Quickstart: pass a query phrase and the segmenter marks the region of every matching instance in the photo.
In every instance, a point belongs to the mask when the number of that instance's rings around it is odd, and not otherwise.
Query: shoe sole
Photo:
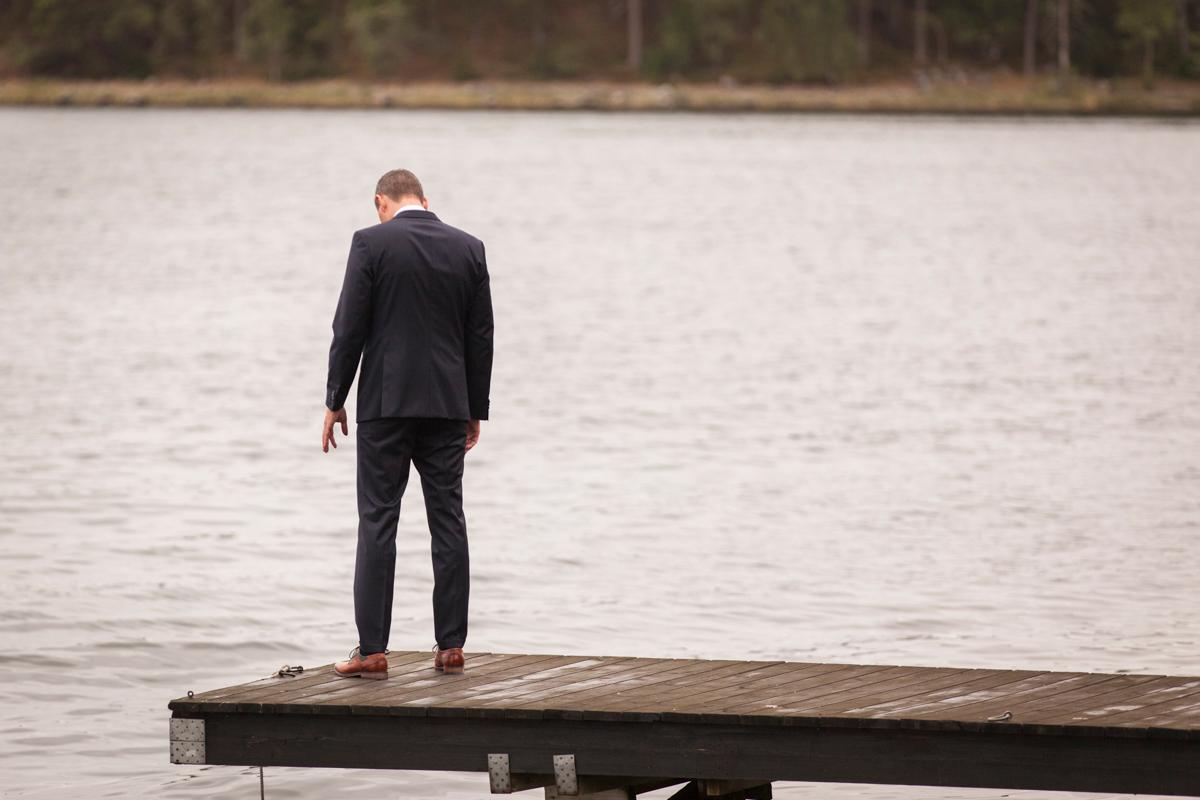
[[[452,666],[448,667],[440,666],[435,667],[438,671],[442,671],[447,674],[463,674],[465,667],[463,666]]]
[[[340,673],[335,670],[336,674],[341,677],[353,678],[356,677],[372,680],[382,680],[387,679],[388,676],[386,672],[382,673],[367,673],[363,672],[355,673]]]

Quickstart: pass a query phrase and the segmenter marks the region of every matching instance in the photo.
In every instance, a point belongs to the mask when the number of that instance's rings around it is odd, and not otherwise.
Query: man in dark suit
[[[333,322],[322,446],[325,453],[334,442],[335,423],[348,435],[345,401],[361,358],[357,397],[357,483],[359,520],[354,589],[355,615],[360,644],[334,670],[345,676],[386,679],[396,549],[395,540],[400,507],[412,462],[420,475],[431,536],[434,579],[435,668],[449,672],[463,672],[469,593],[468,536],[462,504],[464,454],[478,442],[481,420],[487,419],[493,352],[493,321],[489,277],[481,240],[445,223],[430,211],[419,179],[407,170],[392,170],[379,179],[374,197],[380,223],[353,233],[344,280]]]

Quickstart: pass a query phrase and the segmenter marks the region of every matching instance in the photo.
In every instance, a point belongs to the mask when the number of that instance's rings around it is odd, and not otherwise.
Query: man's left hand
[[[343,434],[348,436],[348,423],[345,409],[344,407],[336,412],[326,409],[322,437],[322,448],[323,452],[328,453],[331,443],[336,450],[337,446],[334,436],[334,428],[335,424],[340,422]]]

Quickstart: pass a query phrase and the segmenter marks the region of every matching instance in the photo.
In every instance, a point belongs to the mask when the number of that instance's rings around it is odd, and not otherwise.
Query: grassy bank
[[[426,109],[643,110],[858,112],[994,114],[1044,114],[1200,116],[1200,83],[1161,82],[1151,90],[1134,81],[1115,82],[1076,80],[1062,90],[1051,80],[1028,81],[1016,78],[977,78],[969,80],[934,79],[832,88],[722,85],[718,84],[627,84],[596,82],[492,82],[373,84],[344,81],[277,83],[254,81],[73,81],[14,79],[0,81],[0,105],[52,106],[266,107],[275,108],[421,108]]]

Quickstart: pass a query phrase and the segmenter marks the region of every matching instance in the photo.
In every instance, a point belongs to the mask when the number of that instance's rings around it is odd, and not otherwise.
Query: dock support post
[[[698,779],[690,782],[670,797],[669,800],[769,800],[773,797],[771,781],[761,780]]]
[[[546,786],[544,800],[558,800],[569,797],[573,800],[634,800],[639,794],[656,790],[684,782],[687,779],[675,778],[650,778],[627,776],[577,776],[577,794],[567,795],[559,792],[557,786]]]

